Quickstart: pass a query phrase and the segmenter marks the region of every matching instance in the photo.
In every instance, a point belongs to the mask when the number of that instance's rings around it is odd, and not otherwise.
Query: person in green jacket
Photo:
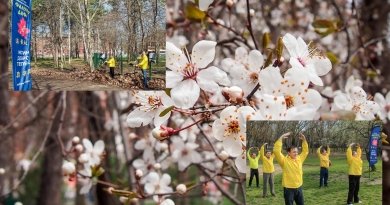
[[[260,158],[260,151],[258,151],[257,155],[254,153],[250,154],[250,152],[253,147],[250,147],[247,153],[247,157],[249,161],[250,173],[249,187],[251,187],[252,183],[253,177],[256,177],[256,184],[258,188],[259,186],[259,179],[258,162]]]

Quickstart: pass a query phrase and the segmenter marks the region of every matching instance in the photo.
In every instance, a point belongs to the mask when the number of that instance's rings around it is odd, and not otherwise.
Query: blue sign
[[[15,91],[27,91],[31,90],[32,84],[31,78],[30,57],[31,26],[31,0],[13,0],[12,9],[12,34],[11,38],[12,54],[13,80],[13,86]]]
[[[377,162],[378,142],[379,143],[381,131],[381,127],[378,125],[374,125],[376,126],[372,127],[370,139],[369,144],[369,162],[370,166],[376,164]]]

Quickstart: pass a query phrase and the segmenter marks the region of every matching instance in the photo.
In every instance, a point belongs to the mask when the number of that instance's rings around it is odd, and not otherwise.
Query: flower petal
[[[216,43],[217,42],[213,41],[202,40],[195,44],[192,50],[191,59],[193,64],[199,68],[204,68],[211,63],[214,59],[216,50],[215,51]]]
[[[225,129],[220,119],[216,119],[218,120],[215,120],[212,126],[212,129],[213,135],[217,140],[222,141],[224,138]]]
[[[85,137],[82,141],[85,149],[87,153],[88,152],[92,152],[93,150],[93,145],[90,140],[86,139]]]
[[[161,178],[160,183],[164,185],[169,185],[171,182],[171,176],[165,173],[164,173]]]
[[[241,156],[238,156],[235,160],[235,164],[237,168],[237,170],[241,173],[246,173],[247,169],[246,163],[246,159],[245,155]]]
[[[154,118],[154,126],[157,127],[158,127],[166,122],[171,115],[171,112],[169,112],[162,117],[160,117],[161,112],[162,112],[166,109],[168,108],[164,106],[165,107],[160,107],[157,111]]]
[[[298,37],[297,39],[297,43],[298,47],[297,48],[298,56],[300,56],[304,57],[309,55],[308,46],[301,37]]]
[[[200,88],[208,92],[214,93],[219,90],[219,85],[216,83],[219,83],[223,85],[228,85],[230,82],[227,76],[227,74],[218,68],[214,66],[213,66],[206,69],[201,70],[198,74],[197,77],[197,81]]]
[[[174,105],[174,103],[172,99],[170,99],[172,98],[168,96],[164,91],[159,91],[162,93],[161,96],[161,101],[164,106],[168,107]]]
[[[311,72],[308,72],[308,76],[311,82],[316,85],[321,86],[323,86],[323,82],[321,78],[315,73]]]
[[[229,135],[231,136],[226,136],[224,140],[223,141],[223,147],[224,149],[230,156],[235,157],[239,156],[241,154],[242,150],[242,144],[240,138],[240,136],[236,135],[237,136]]]
[[[320,76],[326,75],[332,68],[332,64],[330,60],[328,58],[324,57],[315,57],[311,58],[310,62],[313,63],[314,67],[315,70],[317,75]]]
[[[129,114],[126,121],[128,126],[133,128],[135,127],[139,127],[147,125],[150,123],[155,115],[156,111],[145,111],[141,110],[141,107],[138,107]]]
[[[353,104],[360,104],[366,102],[367,98],[367,94],[366,93],[361,87],[357,86],[350,88],[350,90],[349,95],[351,99]]]
[[[334,103],[332,107],[332,111],[343,110],[350,110],[352,109],[352,105],[350,101],[348,99],[346,95],[342,93],[338,94],[337,94],[334,99]]]
[[[211,2],[212,4],[214,0],[199,0],[199,9],[203,11],[207,11],[209,6],[210,6]]]
[[[243,47],[238,47],[235,51],[235,60],[240,63],[244,65],[247,65],[248,61],[248,54],[247,50]]]
[[[141,150],[145,149],[145,148],[147,145],[147,143],[145,139],[140,139],[139,141],[138,139],[134,145],[134,148],[137,150]]]
[[[259,78],[259,82],[261,86],[261,89],[262,93],[272,94],[274,90],[275,91],[278,90],[281,84],[281,82],[283,78],[280,73],[280,68],[270,66],[260,71]]]
[[[249,69],[249,70],[253,71],[257,71],[260,70],[261,66],[263,66],[264,60],[264,58],[260,51],[256,50],[251,50],[253,51],[250,51],[248,59]]]
[[[148,183],[146,184],[145,185],[145,192],[149,194],[154,194],[155,190],[155,188],[156,188],[154,184]]]
[[[183,75],[180,74],[180,73],[173,71],[166,71],[166,87],[168,88],[172,88],[174,87],[183,80]]]
[[[176,106],[180,108],[187,109],[194,106],[198,99],[200,94],[200,89],[198,85],[195,81],[191,79],[188,79],[181,82],[171,90],[171,95],[172,99]]]
[[[299,51],[298,53],[297,47],[298,49],[298,42],[296,38],[292,35],[290,33],[286,33],[288,34],[284,35],[282,40],[290,55],[290,57],[298,57]]]
[[[95,142],[94,149],[94,153],[98,155],[101,155],[103,153],[105,146],[104,142],[101,140],[97,140],[99,141]]]
[[[233,106],[229,106],[225,108],[220,114],[220,118],[222,123],[228,122],[226,121],[231,117],[233,118],[237,116],[237,107]]]
[[[316,115],[316,110],[317,110],[314,106],[310,105],[300,105],[298,106],[294,106],[287,110],[286,115],[286,119],[284,120],[314,120],[314,118]]]
[[[264,94],[260,96],[259,109],[262,115],[265,119],[266,120],[279,120],[284,118],[286,110],[287,110],[284,96],[275,96],[267,94]]]
[[[166,42],[166,67],[172,70],[173,71],[180,72],[185,66],[188,62],[187,58],[186,57],[180,49],[178,48],[173,44],[169,42]]]

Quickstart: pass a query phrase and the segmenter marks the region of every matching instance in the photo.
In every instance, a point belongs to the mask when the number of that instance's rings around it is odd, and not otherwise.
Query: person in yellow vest
[[[140,61],[138,65],[137,66],[141,68],[143,75],[143,80],[144,86],[147,90],[148,89],[147,74],[148,65],[149,61],[148,63],[148,58],[145,51],[143,51],[141,55]]]
[[[363,160],[361,158],[362,151],[359,144],[357,144],[353,143],[349,145],[346,153],[347,157],[347,161],[349,166],[348,172],[349,176],[349,188],[347,202],[348,205],[355,203],[361,203],[361,202],[358,195],[360,184],[360,180],[362,173]],[[352,148],[354,146],[356,147],[356,151],[353,151]]]
[[[319,158],[320,162],[320,188],[324,186],[325,187],[329,186],[328,185],[328,178],[329,174],[328,170],[331,164],[331,162],[329,159],[330,154],[330,150],[329,146],[326,146],[326,149],[321,146],[317,149],[317,154]]]
[[[260,149],[260,160],[262,161],[263,165],[263,198],[265,198],[267,193],[267,184],[269,184],[270,188],[271,195],[274,196],[275,196],[274,187],[274,174],[273,176],[274,168],[274,163],[273,165],[274,156],[270,150],[265,151],[265,146],[268,144],[266,143],[262,145]]]
[[[298,148],[293,145],[287,148],[288,154],[286,157],[282,153],[283,140],[289,137],[291,133],[290,132],[282,135],[276,142],[274,146],[273,152],[275,156],[283,171],[282,176],[282,185],[284,189],[284,199],[286,205],[293,205],[295,200],[296,205],[304,205],[304,198],[302,189],[303,181],[303,174],[302,167],[305,160],[308,154],[308,144],[304,135],[300,132],[300,140],[302,140],[302,150],[301,154],[298,154]]]
[[[116,74],[114,72],[116,64],[115,59],[113,56],[110,56],[107,62],[108,66],[110,70],[110,74],[111,78],[114,78],[114,74]]]
[[[250,153],[253,148],[254,147],[250,147],[247,153],[247,157],[249,161],[250,173],[249,187],[251,187],[252,183],[253,177],[256,177],[256,186],[259,187],[259,176],[258,167],[258,163],[260,156],[260,150],[257,155],[254,153],[250,154]]]

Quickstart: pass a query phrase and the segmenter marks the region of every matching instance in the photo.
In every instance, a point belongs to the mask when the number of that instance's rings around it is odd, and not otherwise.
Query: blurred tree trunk
[[[106,100],[107,96],[100,97],[92,92],[85,92],[79,95],[81,103],[81,106],[85,108],[90,114],[86,115],[88,119],[88,127],[89,137],[93,143],[99,140],[104,140],[106,147],[106,152],[110,149],[107,149],[113,142],[109,139],[116,136],[106,130],[105,129],[107,104]],[[96,189],[97,205],[106,205],[108,204],[112,205],[119,204],[117,198],[110,194],[104,189],[108,188],[106,185],[98,184],[96,185]],[[99,177],[100,180],[105,181],[110,181],[109,176],[106,171],[105,173]],[[107,163],[110,153],[106,153],[106,160],[101,162],[107,162],[104,166],[106,170],[110,170],[110,164]],[[107,111],[111,113],[111,110]]]
[[[381,71],[382,79],[385,81],[390,78],[390,70],[386,68],[390,63],[390,45],[388,41],[389,25],[390,2],[381,0],[365,0],[362,4],[360,12],[361,28],[361,33],[365,43],[370,40],[386,36],[386,38],[380,41],[383,43],[383,48],[382,55],[371,59],[371,60],[375,67]],[[373,93],[381,91],[383,85],[372,87],[374,86],[369,86],[365,89],[371,93]],[[372,52],[370,48],[365,49],[370,51],[366,54],[368,55]],[[390,89],[388,82],[387,84],[387,89]]]
[[[48,139],[46,143],[45,148],[43,152],[43,159],[41,180],[40,189],[37,204],[42,205],[61,205],[61,196],[62,178],[61,174],[62,158],[61,149],[56,139],[57,132],[59,128],[60,124],[60,118],[61,112],[57,112],[52,118],[53,122]],[[49,108],[53,112],[55,110],[55,106],[60,106],[59,104],[61,93],[51,93],[55,95],[55,99]]]
[[[8,35],[9,31],[8,24],[8,1],[4,0],[0,0],[0,128],[7,125],[10,121],[9,117],[8,108],[9,95],[8,88]],[[10,157],[9,147],[10,140],[6,139],[7,133],[0,133],[0,149],[2,153],[0,155],[0,167],[5,168],[10,165],[9,161]],[[8,174],[0,176],[0,194],[2,194],[4,190],[3,191],[4,179]]]

